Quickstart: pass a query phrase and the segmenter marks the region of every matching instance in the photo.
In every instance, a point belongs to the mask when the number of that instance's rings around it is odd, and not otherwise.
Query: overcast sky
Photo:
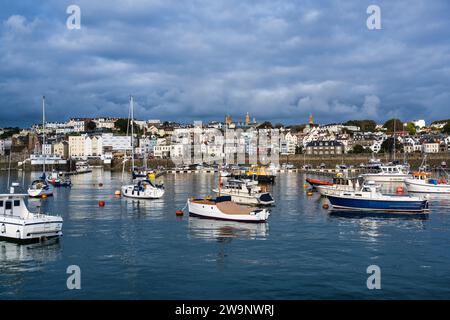
[[[242,120],[247,111],[258,120],[289,123],[305,123],[310,112],[319,123],[368,118],[382,122],[395,115],[405,121],[423,117],[428,121],[450,117],[450,1],[356,0],[352,1],[202,0],[177,1],[165,0],[111,0],[105,1],[83,0],[72,1],[56,0],[2,0],[0,6],[0,126],[24,126],[40,121],[41,95],[47,95],[48,121],[63,121],[70,117],[127,116],[128,95],[134,94],[136,102],[136,117],[143,119],[157,119],[190,122],[194,120],[223,120],[225,114],[231,114],[234,119]],[[380,5],[382,30],[368,30],[366,9],[371,4]],[[68,30],[66,9],[71,3],[81,7],[81,30]]]

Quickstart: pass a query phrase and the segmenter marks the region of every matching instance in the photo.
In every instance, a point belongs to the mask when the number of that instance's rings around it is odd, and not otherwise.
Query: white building
[[[43,144],[42,147],[42,154],[45,155],[53,155],[53,145],[51,144]]]
[[[74,132],[85,132],[85,120],[81,119],[71,119],[66,123],[66,127],[72,127],[74,128]]]
[[[419,128],[420,129],[426,126],[426,124],[425,120],[421,119],[419,120],[414,120],[411,122],[415,125],[414,126]]]
[[[154,146],[154,157],[157,158],[166,158],[170,157],[171,146],[169,145],[158,145]]]
[[[106,134],[102,134],[102,139],[103,147],[109,147],[114,151],[124,152],[127,151],[131,151],[132,147],[131,146],[131,137],[129,136],[122,136],[114,135],[111,133],[104,133]]]
[[[439,152],[439,148],[440,144],[436,142],[427,142],[422,144],[422,152],[427,153],[437,153]]]

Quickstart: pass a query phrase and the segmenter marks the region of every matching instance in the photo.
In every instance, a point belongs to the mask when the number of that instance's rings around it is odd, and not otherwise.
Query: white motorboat
[[[270,211],[267,209],[257,209],[239,205],[232,201],[230,196],[221,196],[214,199],[189,199],[187,204],[190,215],[205,218],[221,220],[227,220],[245,222],[264,222],[270,217]]]
[[[403,182],[407,179],[412,177],[411,176],[403,165],[382,165],[379,172],[373,173],[366,173],[361,175],[365,181],[386,182]]]
[[[361,189],[362,183],[361,178],[353,178],[338,176],[334,178],[333,177],[333,181],[332,185],[320,185],[314,186],[317,190],[322,196],[326,196],[336,194],[338,194],[343,191],[347,191],[351,192],[353,191],[357,191]]]
[[[213,189],[213,191],[221,195],[226,195],[231,196],[233,202],[241,204],[253,205],[260,206],[266,206],[273,205],[275,201],[269,192],[264,192],[258,184],[258,182],[253,180],[244,180],[230,179],[222,188]]]
[[[92,172],[92,170],[89,165],[88,162],[84,161],[80,161],[75,164],[76,168],[75,170],[76,174],[81,174],[88,173]]]
[[[40,213],[30,213],[25,202],[27,195],[15,193],[14,187],[18,184],[13,184],[9,194],[0,194],[0,239],[18,242],[32,242],[50,238],[57,237],[62,235],[62,229],[63,219],[59,216],[53,216]]]
[[[147,179],[143,179],[128,185],[123,185],[121,188],[121,194],[125,197],[133,198],[138,199],[158,199],[162,197],[165,192],[163,184],[155,184]],[[134,109],[133,98],[131,95],[130,100],[130,119],[129,123],[131,127],[131,158],[132,164],[131,169],[132,175],[136,171],[134,158],[135,154],[134,137]],[[124,161],[123,174],[125,169],[125,163]]]
[[[405,180],[405,184],[408,192],[416,193],[439,194],[450,194],[450,184],[448,180],[444,179],[435,179],[431,178],[431,174],[427,172],[414,172],[412,178]]]
[[[163,185],[155,185],[149,180],[138,180],[136,184],[125,185],[121,187],[121,194],[126,197],[140,199],[159,199],[164,195],[165,191]]]

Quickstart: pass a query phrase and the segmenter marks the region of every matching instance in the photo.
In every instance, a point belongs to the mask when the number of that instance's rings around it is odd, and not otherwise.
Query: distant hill
[[[436,124],[449,123],[450,121],[450,119],[446,119],[442,120],[436,120],[431,123],[432,124]]]

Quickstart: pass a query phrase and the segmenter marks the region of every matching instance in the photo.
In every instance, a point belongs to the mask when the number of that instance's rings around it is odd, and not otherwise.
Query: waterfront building
[[[83,158],[85,155],[85,136],[79,135],[81,136],[69,136],[69,141],[68,139],[69,147],[69,157],[74,158]]]
[[[306,154],[311,155],[339,155],[344,153],[344,146],[341,142],[335,141],[311,141],[313,142],[309,142],[306,146]]]

